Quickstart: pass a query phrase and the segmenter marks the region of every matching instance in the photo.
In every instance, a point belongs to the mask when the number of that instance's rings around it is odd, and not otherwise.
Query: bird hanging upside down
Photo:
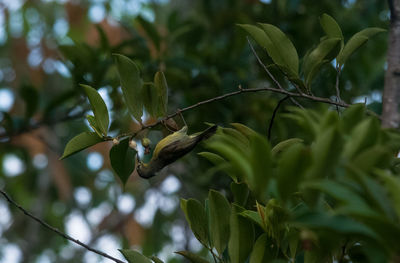
[[[212,136],[217,130],[217,124],[208,128],[204,132],[196,133],[191,135],[187,135],[187,126],[185,126],[180,130],[175,132],[159,141],[154,150],[151,160],[147,163],[138,162],[137,171],[140,177],[148,179],[152,177],[163,168],[177,160],[193,150],[198,143]]]

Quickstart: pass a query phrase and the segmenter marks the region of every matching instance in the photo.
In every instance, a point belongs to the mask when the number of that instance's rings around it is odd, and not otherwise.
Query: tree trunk
[[[390,26],[387,59],[388,67],[385,76],[385,83],[382,102],[383,106],[382,119],[382,123],[383,127],[399,128],[400,124],[400,115],[399,111],[400,95],[400,0],[388,0],[390,11]]]

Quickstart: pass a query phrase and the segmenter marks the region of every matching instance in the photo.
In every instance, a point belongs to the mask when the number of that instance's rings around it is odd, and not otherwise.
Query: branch
[[[285,90],[276,79],[265,65],[261,60],[257,54],[249,39],[249,37],[246,37],[249,45],[253,53],[261,67],[265,70],[268,75],[279,89],[284,90]],[[297,106],[301,108],[303,108],[295,99],[291,97],[291,101]],[[300,94],[302,93],[298,88],[296,85],[296,88]]]
[[[44,119],[32,124],[25,126],[20,129],[10,133],[6,132],[4,132],[0,133],[0,141],[4,139],[11,138],[11,137],[20,135],[40,128],[43,126],[49,125],[49,126],[57,124],[71,120],[77,119],[84,116],[85,110],[83,110],[72,114],[68,114],[68,113],[64,116],[62,117],[49,120],[50,119]]]
[[[390,24],[387,58],[388,67],[385,76],[385,81],[382,102],[382,126],[387,127],[396,128],[400,126],[400,114],[399,110],[400,102],[400,19],[399,21],[400,13],[400,0],[389,0],[390,16],[391,17]]]
[[[93,248],[85,244],[78,240],[73,238],[65,233],[62,232],[56,228],[43,221],[26,210],[21,206],[13,200],[10,197],[3,189],[0,189],[0,193],[4,196],[7,201],[14,206],[24,213],[27,216],[38,222],[40,224],[51,231],[52,231],[64,238],[76,244],[85,248],[86,249],[99,255],[109,259],[117,263],[126,263],[103,252]]]
[[[197,103],[179,110],[149,125],[144,125],[137,131],[130,133],[121,134],[116,137],[119,139],[125,137],[133,137],[143,130],[147,129],[152,128],[186,111],[188,111],[201,106],[207,104],[225,99],[231,97],[244,93],[250,93],[263,92],[268,91],[285,95],[289,97],[302,98],[317,102],[323,103],[346,108],[352,105],[348,104],[342,101],[333,101],[327,98],[319,97],[303,93],[299,94],[299,93],[292,92],[282,89],[268,87],[260,88],[254,88],[244,89],[239,86],[239,90],[221,95],[207,100],[201,101]],[[113,140],[113,137],[107,137],[103,138],[106,140]]]
[[[283,99],[279,100],[279,101],[274,110],[269,124],[268,131],[268,140],[272,139],[271,138],[272,127],[278,110],[281,104],[288,98],[290,97],[288,96],[284,97]]]

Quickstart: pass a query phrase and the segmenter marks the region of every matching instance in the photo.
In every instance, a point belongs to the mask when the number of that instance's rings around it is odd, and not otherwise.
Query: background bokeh
[[[133,174],[124,191],[109,164],[108,152],[112,143],[102,143],[63,161],[58,160],[67,142],[78,133],[90,129],[84,118],[90,109],[79,83],[89,84],[98,90],[111,112],[111,136],[134,129],[137,125],[128,115],[121,96],[118,76],[110,54],[121,53],[130,57],[140,66],[143,78],[150,81],[157,70],[164,70],[169,86],[169,112],[221,94],[237,90],[239,85],[249,88],[271,85],[267,76],[257,64],[247,43],[246,36],[235,24],[263,22],[277,25],[287,34],[297,48],[300,57],[317,44],[323,33],[317,18],[324,12],[333,16],[341,26],[346,39],[363,28],[373,26],[387,28],[389,15],[386,1],[360,0],[274,0],[190,0],[94,0],[88,1],[66,0],[0,0],[0,186],[24,207],[47,222],[80,240],[121,259],[118,248],[135,248],[148,255],[154,254],[169,262],[183,260],[172,252],[182,249],[199,251],[201,247],[189,230],[179,208],[179,198],[204,197],[209,188],[225,191],[230,179],[208,169],[210,164],[193,153],[165,169],[158,176],[146,181]],[[40,226],[0,198],[0,262],[110,262],[67,241]],[[344,68],[341,79],[342,97],[347,102],[367,101],[368,107],[380,113],[387,34],[382,34],[372,40],[351,58]],[[268,93],[256,93],[235,97],[192,110],[184,114],[191,133],[205,128],[204,122],[212,122],[227,126],[232,122],[241,122],[265,134],[274,108],[282,96]],[[317,96],[329,97],[334,94],[335,71],[332,65],[326,65],[313,85],[313,91]],[[288,137],[293,130],[286,121],[278,115],[271,140],[275,142]],[[159,127],[147,135],[155,143],[168,132]],[[266,65],[269,60],[260,47],[255,48]],[[302,100],[303,105],[314,107],[321,106]],[[175,121],[181,126],[181,118]]]

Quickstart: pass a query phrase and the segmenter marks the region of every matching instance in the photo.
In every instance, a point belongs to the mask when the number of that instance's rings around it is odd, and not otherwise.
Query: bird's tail
[[[201,141],[209,138],[216,133],[218,126],[216,125],[214,125],[210,127],[205,130],[199,134],[198,139],[198,141]]]

